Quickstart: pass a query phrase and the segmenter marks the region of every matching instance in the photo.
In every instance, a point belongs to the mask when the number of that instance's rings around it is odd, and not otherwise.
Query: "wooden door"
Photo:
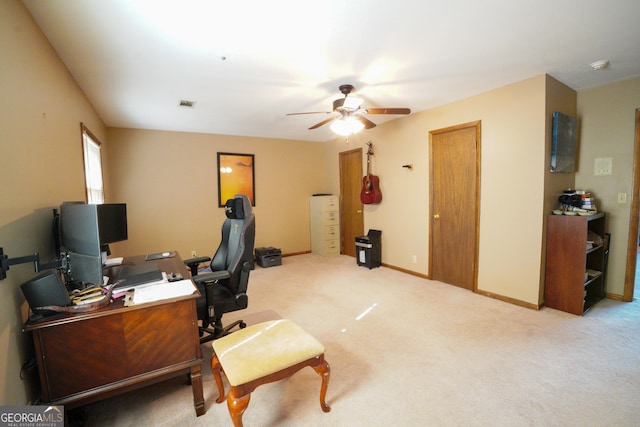
[[[640,257],[640,234],[639,236],[640,222],[640,107],[635,112],[635,127],[633,167],[633,180],[632,185],[631,212],[627,248],[627,257],[624,288],[623,293],[623,301],[630,302],[634,300],[634,293],[638,293],[639,290],[636,285],[640,279],[636,274],[638,268],[637,264]]]
[[[430,132],[430,146],[431,172],[430,203],[431,208],[430,231],[429,270],[431,279],[440,281],[475,291],[477,287],[477,266],[479,209],[480,121]]]
[[[362,163],[362,148],[346,151],[339,154],[340,177],[340,217],[341,253],[355,257],[356,256],[355,243],[355,238],[364,235],[363,205],[360,200],[360,193],[363,174]]]

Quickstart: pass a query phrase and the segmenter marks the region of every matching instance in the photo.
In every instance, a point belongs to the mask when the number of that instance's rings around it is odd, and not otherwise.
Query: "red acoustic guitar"
[[[370,156],[374,154],[372,144],[371,142],[367,142],[368,147],[367,156],[367,174],[363,178],[363,185],[360,196],[361,202],[364,204],[379,204],[382,199],[382,194],[380,190],[378,176],[374,175],[370,173]]]

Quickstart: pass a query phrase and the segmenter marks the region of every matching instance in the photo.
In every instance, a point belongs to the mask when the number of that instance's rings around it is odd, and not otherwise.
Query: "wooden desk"
[[[196,416],[203,415],[205,411],[201,370],[203,359],[199,342],[196,300],[199,295],[197,291],[192,295],[124,308],[123,301],[113,302],[107,307],[95,311],[64,316],[35,323],[27,322],[22,330],[32,333],[38,366],[43,400],[51,405],[64,405],[68,408],[80,406],[184,374],[190,374]],[[162,271],[180,273],[185,278],[191,277],[178,254],[172,258],[153,261]],[[145,263],[145,256],[125,258],[123,265]],[[114,274],[117,267],[113,267],[109,273]]]

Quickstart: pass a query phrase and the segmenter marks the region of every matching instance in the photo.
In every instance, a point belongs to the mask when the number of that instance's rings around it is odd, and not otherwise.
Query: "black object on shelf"
[[[355,238],[357,264],[360,266],[365,266],[370,269],[381,265],[381,231],[370,229],[368,232],[367,236],[360,236]]]

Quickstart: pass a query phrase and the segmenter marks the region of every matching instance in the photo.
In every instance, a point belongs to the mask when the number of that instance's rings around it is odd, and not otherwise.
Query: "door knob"
[[[438,214],[434,214],[433,217],[435,219],[439,219],[440,215]]]
[[[362,210],[357,210],[357,212],[358,214],[362,213]]]

